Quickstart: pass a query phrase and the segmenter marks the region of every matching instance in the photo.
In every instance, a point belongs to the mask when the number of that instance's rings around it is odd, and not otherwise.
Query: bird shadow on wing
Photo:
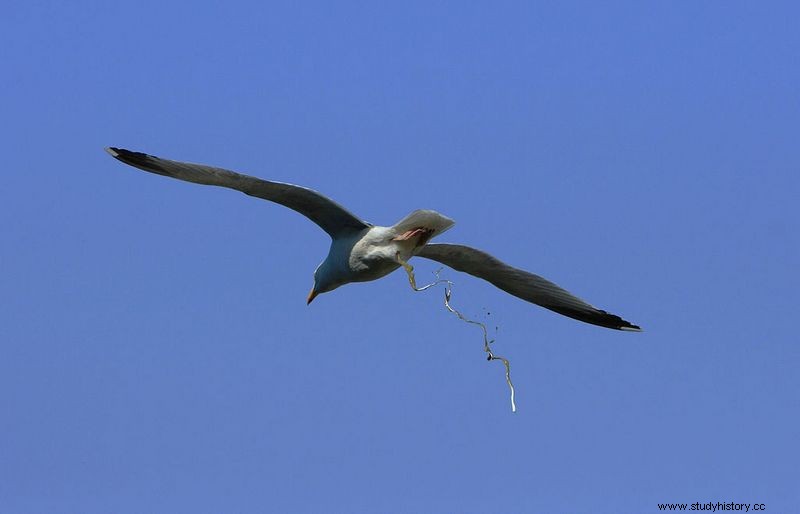
[[[505,370],[505,378],[510,390],[510,399],[512,412],[516,412],[515,391],[511,378],[510,363],[506,358],[494,354],[491,349],[491,344],[495,341],[489,339],[487,328],[485,324],[468,318],[459,311],[452,307],[450,303],[453,283],[449,280],[440,278],[441,268],[434,272],[435,280],[430,283],[420,287],[417,286],[413,266],[401,258],[398,252],[396,258],[407,274],[410,285],[413,290],[419,292],[425,291],[435,286],[440,284],[444,285],[444,290],[445,294],[444,305],[449,312],[455,315],[464,322],[475,325],[481,328],[483,334],[484,350],[486,352],[488,361],[499,360],[504,364]]]

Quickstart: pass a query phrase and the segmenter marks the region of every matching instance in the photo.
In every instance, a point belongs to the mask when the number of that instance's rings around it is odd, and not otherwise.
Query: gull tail
[[[426,229],[431,232],[431,237],[437,236],[444,232],[453,226],[455,222],[451,219],[433,210],[415,210],[392,227],[398,235],[417,229]]]

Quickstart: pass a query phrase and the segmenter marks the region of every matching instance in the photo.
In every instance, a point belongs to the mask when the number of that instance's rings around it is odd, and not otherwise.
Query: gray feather
[[[219,186],[237,190],[249,195],[274,202],[294,210],[305,216],[318,225],[333,238],[350,233],[358,232],[372,226],[354,215],[337,203],[314,190],[291,184],[269,181],[223,169],[204,165],[162,159],[148,154],[116,148],[105,149],[115,158],[127,164],[149,172],[199,184]]]
[[[451,244],[428,244],[418,251],[416,255],[440,262],[456,270],[464,272],[485,280],[499,288],[519,298],[572,318],[588,323],[619,330],[640,331],[639,327],[617,316],[596,308],[541,276],[507,265],[489,254],[467,246]]]

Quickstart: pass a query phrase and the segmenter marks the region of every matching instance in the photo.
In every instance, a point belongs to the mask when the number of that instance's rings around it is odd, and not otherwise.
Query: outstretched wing
[[[194,183],[225,187],[238,190],[248,195],[271,201],[283,205],[300,213],[318,225],[334,239],[341,234],[363,230],[372,226],[361,220],[334,201],[313,190],[290,184],[269,181],[223,169],[209,166],[162,159],[148,154],[116,148],[107,148],[108,153],[120,161],[146,171]]]
[[[510,266],[484,252],[467,246],[451,244],[427,244],[416,255],[440,262],[456,270],[468,273],[485,280],[499,288],[519,298],[536,304],[561,314],[584,322],[618,330],[641,331],[640,327],[634,325],[618,316],[596,308],[542,277]]]

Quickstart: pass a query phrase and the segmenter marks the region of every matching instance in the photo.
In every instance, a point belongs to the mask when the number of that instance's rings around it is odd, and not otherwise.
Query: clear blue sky
[[[800,10],[795,2],[504,2],[480,3],[402,2],[61,2],[13,2],[0,19],[3,171],[0,204],[4,227],[0,249],[0,511],[9,513],[276,512],[447,512],[650,513],[662,502],[763,502],[775,514],[799,508],[798,321],[800,157]],[[519,411],[511,414],[501,364],[485,362],[479,331],[444,311],[441,290],[413,294],[401,272],[372,283],[347,286],[305,305],[314,269],[327,252],[328,236],[297,213],[238,193],[173,181],[123,166],[102,151],[109,144],[314,187],[376,224],[391,224],[416,208],[436,208],[458,222],[441,240],[470,244],[553,280],[591,302],[645,327],[639,335],[582,324],[518,300],[468,276],[451,271],[454,306],[491,326],[497,352],[511,360]],[[438,266],[416,261],[421,280]]]

